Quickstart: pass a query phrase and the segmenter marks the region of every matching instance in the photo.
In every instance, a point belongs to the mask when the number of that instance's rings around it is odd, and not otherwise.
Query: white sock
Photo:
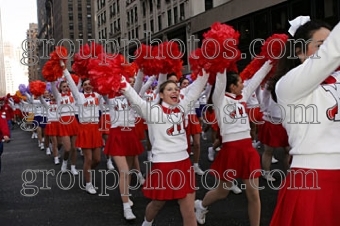
[[[123,209],[125,210],[126,209],[130,209],[131,207],[129,203],[130,202],[125,202],[127,203],[123,203]]]
[[[144,217],[144,222],[143,220],[142,226],[152,226],[153,220],[150,222],[148,222]]]
[[[67,165],[68,161],[67,160],[63,160],[63,164]]]
[[[194,167],[199,167],[198,163],[194,163]]]
[[[72,169],[76,170],[76,169],[75,165],[71,165],[71,171]]]
[[[86,186],[90,186],[92,183],[91,182],[87,182],[86,185]]]
[[[206,210],[207,208],[208,207],[203,207],[202,202],[202,200],[199,205],[199,206],[201,209]]]
[[[142,173],[140,172],[138,172],[137,176],[139,177],[143,177]]]

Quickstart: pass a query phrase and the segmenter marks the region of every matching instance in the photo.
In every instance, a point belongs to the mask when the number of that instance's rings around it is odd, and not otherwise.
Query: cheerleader
[[[40,96],[40,100],[42,104],[46,110],[47,114],[47,123],[45,129],[45,135],[48,136],[50,141],[51,141],[52,147],[52,151],[54,158],[54,162],[55,166],[60,164],[58,151],[57,144],[58,146],[57,139],[57,135],[59,134],[58,130],[59,128],[58,124],[59,125],[57,113],[58,106],[54,97],[53,94],[50,94],[50,101],[46,101],[42,96]],[[50,83],[52,86],[56,86],[55,82]],[[46,154],[51,154],[46,151]],[[49,151],[49,148],[45,149]]]
[[[83,153],[84,158],[83,167],[84,176],[86,184],[85,189],[89,194],[95,194],[97,193],[92,183],[91,176],[91,170],[96,168],[100,161],[101,157],[101,153],[102,141],[101,134],[99,130],[99,103],[102,96],[97,93],[93,92],[93,87],[88,79],[83,80],[81,87],[82,87],[84,93],[80,93],[75,83],[72,78],[67,69],[65,69],[64,74],[69,84],[72,93],[79,108],[78,116],[79,118],[79,123],[77,137],[75,145],[81,148]]]
[[[273,162],[273,154],[275,148],[283,147],[285,151],[284,166],[285,171],[289,169],[289,158],[290,160],[289,151],[288,136],[286,131],[281,124],[284,119],[284,114],[281,107],[273,100],[271,96],[271,92],[267,88],[267,84],[262,91],[260,100],[261,112],[263,112],[263,116],[261,121],[265,123],[259,125],[258,135],[258,139],[264,146],[264,151],[261,159],[263,171],[263,178],[269,181],[276,181],[271,172],[270,171],[270,167]]]
[[[340,219],[340,197],[337,192],[340,185],[340,144],[339,135],[340,131],[339,120],[339,96],[340,82],[338,77],[332,74],[340,64],[340,22],[331,30],[330,26],[323,22],[310,19],[306,16],[300,16],[290,22],[291,26],[289,32],[291,36],[285,46],[285,54],[278,62],[277,70],[269,87],[274,93],[278,104],[284,108],[286,114],[285,119],[282,123],[288,134],[292,157],[291,168],[279,192],[276,207],[270,225],[275,226],[297,225],[302,226],[339,225]],[[297,108],[302,107],[302,111]]]
[[[33,130],[37,132],[36,133],[38,138],[38,146],[41,150],[45,150],[43,136],[43,131],[46,125],[46,121],[47,121],[45,113],[43,111],[42,105],[39,98],[35,96],[31,96],[31,95],[27,93],[24,95],[26,95],[28,102],[32,105],[34,117],[33,120]],[[44,98],[48,98],[48,96],[44,96]],[[45,92],[44,95],[47,95]]]
[[[148,79],[142,87],[139,93],[140,96],[147,101],[151,103],[154,103],[155,100],[157,95],[156,94],[154,88],[157,87],[157,81],[155,76],[152,76],[148,78]],[[147,126],[144,119],[140,118],[140,123],[143,123],[143,130],[145,134],[146,138],[147,159],[147,160],[151,162],[152,160],[152,153],[151,151],[152,147],[150,141],[148,130]]]
[[[198,118],[196,114],[196,110],[199,106],[199,104],[198,100],[196,100],[189,104],[192,105],[190,110],[187,115],[185,126],[188,143],[188,152],[191,153],[191,144],[190,139],[192,138],[193,139],[193,143],[194,149],[193,154],[194,170],[196,174],[200,176],[204,174],[204,172],[199,166],[198,161],[199,163],[200,153],[200,136],[202,132],[202,129]],[[188,78],[182,77],[179,81],[181,98],[184,98],[185,96],[191,88],[190,82]]]
[[[154,219],[167,200],[172,200],[177,199],[179,204],[183,220],[183,225],[196,225],[194,212],[195,182],[194,174],[187,150],[187,141],[184,126],[184,117],[189,111],[189,104],[198,98],[208,78],[207,74],[203,72],[204,76],[199,76],[192,85],[192,88],[182,100],[180,98],[180,93],[176,82],[169,80],[159,86],[159,92],[160,104],[151,106],[148,102],[144,100],[128,85],[123,90],[124,94],[132,104],[139,106],[141,110],[141,116],[148,121],[148,129],[152,146],[153,162],[151,171],[148,175],[145,183],[143,189],[144,196],[153,200],[147,205],[143,226],[151,226]],[[165,183],[159,184],[160,180]],[[176,172],[172,172],[175,168]],[[156,173],[152,172],[160,172],[160,174]],[[163,189],[156,189],[161,187]]]
[[[256,73],[248,86],[244,89],[242,81],[238,74],[230,72],[226,73],[218,73],[216,78],[215,89],[213,93],[213,101],[222,139],[222,147],[211,166],[211,169],[218,182],[216,189],[208,191],[202,200],[195,200],[196,218],[199,224],[204,224],[208,206],[209,206],[218,200],[226,198],[236,178],[241,178],[246,186],[246,193],[248,201],[248,213],[251,226],[259,226],[260,222],[260,201],[259,192],[257,188],[259,183],[259,178],[261,175],[260,159],[259,155],[252,145],[252,141],[250,135],[250,131],[249,120],[245,110],[245,102],[260,84],[262,80],[272,68],[267,61],[262,68]]]
[[[58,127],[58,136],[60,139],[64,148],[63,160],[61,168],[61,172],[65,173],[67,170],[67,166],[69,157],[71,156],[71,173],[75,176],[79,174],[76,168],[77,154],[75,148],[75,144],[76,136],[78,132],[78,123],[75,117],[74,108],[75,110],[75,101],[70,91],[69,86],[67,82],[62,80],[59,84],[59,92],[56,87],[57,86],[52,86],[52,91],[53,95],[56,99],[58,106],[58,114],[57,114],[59,122]]]
[[[106,103],[108,103],[110,110],[110,114],[111,126],[108,139],[104,150],[104,154],[112,156],[119,173],[119,188],[123,205],[124,218],[127,220],[132,220],[136,218],[131,209],[132,203],[128,196],[130,196],[128,187],[131,179],[130,171],[133,167],[136,157],[143,152],[143,147],[137,136],[135,129],[135,117],[134,110],[130,107],[126,98],[122,95],[115,96],[114,94],[104,97]]]
[[[106,102],[102,100],[100,104],[101,114],[99,122],[100,127],[99,130],[101,132],[103,141],[103,146],[105,147],[107,141],[109,136],[110,127],[111,127],[110,119],[109,108]],[[107,155],[105,155],[106,157],[106,161],[107,169],[112,171],[113,170],[116,168],[113,165],[111,156]],[[101,99],[104,100],[104,98]]]

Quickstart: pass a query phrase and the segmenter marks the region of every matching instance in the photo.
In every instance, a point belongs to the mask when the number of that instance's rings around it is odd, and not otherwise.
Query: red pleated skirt
[[[110,128],[111,128],[110,115],[108,114],[102,114],[99,121],[99,131],[103,134],[109,134]]]
[[[214,111],[205,111],[204,118],[203,118],[206,122],[207,124],[211,125],[212,130],[217,131],[219,131],[219,128],[216,116]]]
[[[59,136],[76,136],[78,133],[78,128],[79,124],[75,116],[63,116],[59,118],[58,135]]]
[[[112,156],[133,156],[141,154],[144,150],[142,144],[138,138],[136,134],[135,129],[134,127],[128,127],[124,128],[122,127],[118,127],[116,128],[111,128],[110,130],[108,139],[107,139],[104,151],[104,154]]]
[[[255,107],[253,108],[247,108],[246,111],[248,115],[250,121],[256,124],[259,124],[265,120],[261,119],[263,118],[263,114],[260,110],[260,107]]]
[[[59,132],[58,134],[59,128],[59,122],[57,121],[51,121],[47,123],[45,129],[45,134],[49,136],[58,136]]]
[[[189,114],[188,116],[186,130],[187,135],[189,135],[200,134],[202,131],[202,129],[198,118],[196,114]]]
[[[80,123],[79,126],[79,130],[77,136],[75,145],[80,148],[89,149],[102,147],[103,143],[102,139],[102,135],[100,131],[99,132],[99,127],[98,123]]]
[[[147,124],[144,124],[145,120],[140,117],[136,117],[136,121],[135,126],[136,133],[139,140],[145,140],[146,138],[145,134],[145,130],[147,130]]]
[[[155,200],[169,200],[180,199],[184,198],[189,194],[195,192],[196,183],[195,174],[191,162],[189,158],[178,162],[156,163],[152,164],[151,172],[147,176],[146,180],[143,187],[143,192],[144,196],[150,199]]]
[[[217,154],[215,159],[211,166],[210,170],[213,170],[210,173],[219,179],[226,181],[230,181],[237,178],[246,179],[252,179],[257,178],[261,176],[261,171],[260,158],[259,154],[256,149],[253,148],[251,138],[241,140],[223,143],[221,150]]]
[[[289,173],[281,185],[282,187],[279,192],[276,206],[270,225],[271,226],[334,226],[340,224],[340,197],[339,193],[340,181],[340,170],[310,170],[311,173],[307,174],[308,169],[297,169],[295,168]]]
[[[264,120],[264,124],[259,124],[258,127],[258,139],[261,143],[275,148],[278,147],[285,147],[289,146],[288,140],[288,136],[286,131],[283,127],[282,124],[274,124],[270,122]]]

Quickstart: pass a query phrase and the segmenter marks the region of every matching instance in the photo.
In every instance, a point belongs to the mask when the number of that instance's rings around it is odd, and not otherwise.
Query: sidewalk
[[[53,157],[45,155],[45,151],[40,151],[36,139],[31,139],[31,133],[22,131],[17,128],[12,131],[12,142],[5,145],[2,157],[2,171],[0,177],[0,226],[44,226],[48,225],[65,226],[85,226],[89,225],[108,226],[141,225],[144,217],[145,207],[149,201],[143,195],[140,188],[131,191],[131,199],[134,203],[133,210],[138,219],[131,222],[124,220],[121,200],[118,187],[105,191],[105,187],[101,182],[104,177],[106,166],[104,155],[95,175],[95,184],[99,189],[97,195],[89,195],[84,190],[82,176],[74,177],[68,174],[58,175],[61,165],[56,166],[53,162]],[[247,202],[244,190],[240,195],[231,194],[228,198],[216,203],[210,207],[206,220],[206,225],[213,226],[244,226],[249,225],[247,213]],[[154,225],[161,226],[176,226],[183,225],[177,201],[172,201],[167,203],[154,221]],[[276,201],[277,191],[270,189],[264,180],[260,178],[260,186],[266,186],[265,190],[260,191],[262,206],[261,225],[268,226]],[[207,141],[202,141],[201,148],[202,152],[200,165],[202,169],[208,169],[211,163],[207,159],[207,148],[209,144]],[[197,198],[202,199],[207,190],[202,187],[201,177],[197,177],[197,184],[200,188],[196,193]],[[111,186],[118,183],[114,181],[114,177],[111,173],[107,178],[106,185]],[[82,157],[78,154],[77,169],[82,169]],[[214,178],[207,176],[207,184],[213,187]],[[140,157],[142,170],[146,171],[142,160],[146,159],[145,153]],[[136,178],[132,178],[132,187],[136,184]],[[279,186],[279,182],[274,182],[275,186]],[[276,167],[283,168],[279,163]]]

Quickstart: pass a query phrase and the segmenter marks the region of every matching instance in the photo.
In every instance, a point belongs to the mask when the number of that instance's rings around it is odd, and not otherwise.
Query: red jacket
[[[7,120],[11,120],[14,116],[14,114],[13,110],[9,104],[6,103],[1,107],[0,112],[5,112],[6,114],[6,118]]]
[[[10,132],[8,126],[7,120],[4,118],[0,116],[0,138],[1,140],[4,136],[8,136],[9,138],[10,134],[9,136]]]

